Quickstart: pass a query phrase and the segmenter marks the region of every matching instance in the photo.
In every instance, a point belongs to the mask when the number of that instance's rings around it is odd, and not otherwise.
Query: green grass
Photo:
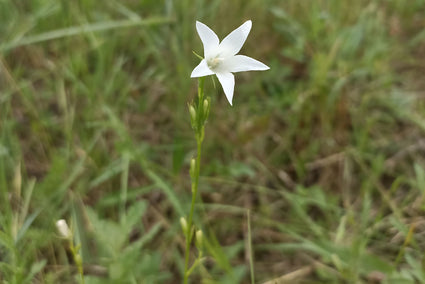
[[[202,54],[202,46],[195,29],[195,20],[200,20],[214,29],[221,38],[248,19],[253,19],[253,29],[241,52],[270,65],[270,71],[240,73],[236,75],[234,106],[229,106],[219,85],[206,80],[206,91],[213,99],[203,148],[200,185],[203,206],[198,207],[195,222],[204,231],[207,260],[191,277],[192,283],[250,283],[255,275],[254,283],[338,283],[425,283],[425,144],[425,108],[423,75],[425,68],[424,0],[381,0],[367,1],[317,0],[153,1],[62,1],[50,0],[22,1],[2,0],[0,4],[0,283],[78,283],[78,273],[64,241],[59,238],[54,223],[64,217],[71,225],[80,244],[86,272],[86,283],[180,283],[184,266],[185,241],[178,220],[190,210],[189,161],[195,154],[196,144],[190,125],[187,103],[196,97],[197,81],[188,77],[199,60],[191,51]]]

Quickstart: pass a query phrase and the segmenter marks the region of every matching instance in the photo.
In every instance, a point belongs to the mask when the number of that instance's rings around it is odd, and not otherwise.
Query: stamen
[[[219,57],[219,55],[218,55],[215,57],[211,58],[207,60],[207,64],[210,69],[212,70],[217,69],[217,68],[223,60],[223,59]]]

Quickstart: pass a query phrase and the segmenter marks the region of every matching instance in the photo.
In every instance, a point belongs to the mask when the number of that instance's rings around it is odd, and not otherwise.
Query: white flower
[[[61,219],[56,222],[56,226],[61,236],[68,239],[72,237],[72,235],[71,231],[68,226],[65,220],[63,219]]]
[[[222,86],[227,99],[232,106],[235,81],[232,73],[237,72],[256,70],[267,70],[270,68],[262,63],[252,58],[242,55],[236,55],[241,49],[252,27],[252,23],[250,19],[233,31],[220,42],[218,36],[206,25],[198,21],[196,23],[197,31],[204,47],[204,59],[196,66],[192,72],[191,77],[201,77],[215,74]]]

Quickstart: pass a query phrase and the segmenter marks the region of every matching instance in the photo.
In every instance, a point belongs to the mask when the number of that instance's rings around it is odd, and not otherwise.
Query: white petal
[[[216,73],[218,79],[222,86],[227,99],[229,101],[230,105],[232,105],[232,101],[234,90],[235,81],[234,76],[232,73]]]
[[[239,52],[247,38],[252,26],[252,24],[251,20],[249,20],[233,31],[227,36],[222,41],[219,46],[219,49],[229,56],[237,54]]]
[[[247,56],[241,55],[237,55],[227,59],[225,63],[226,65],[226,69],[230,72],[255,71],[253,70],[266,70],[270,69],[268,66],[259,61]]]
[[[204,48],[204,55],[205,59],[211,52],[211,51],[216,49],[219,45],[219,39],[217,35],[210,28],[204,24],[198,21],[196,21],[196,28],[199,36],[203,44]]]
[[[191,78],[202,77],[214,74],[215,73],[208,68],[208,67],[205,59],[203,59],[194,69],[191,74]]]

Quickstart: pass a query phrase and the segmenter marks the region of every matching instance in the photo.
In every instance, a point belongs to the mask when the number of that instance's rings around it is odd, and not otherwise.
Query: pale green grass
[[[197,82],[188,77],[198,60],[191,51],[202,54],[202,46],[195,30],[195,19],[206,23],[222,37],[248,19],[253,19],[253,28],[242,52],[266,63],[272,68],[268,71],[237,74],[234,107],[229,106],[219,85],[206,80],[206,91],[212,98],[212,108],[206,131],[199,189],[203,200],[194,222],[204,231],[207,260],[191,277],[192,283],[263,283],[270,280],[307,283],[425,283],[424,201],[425,187],[425,112],[423,75],[425,68],[424,0],[350,1],[335,0],[139,1],[58,1],[50,0],[22,1],[2,0],[0,4],[0,283],[78,283],[78,274],[64,242],[59,238],[54,225],[57,219],[64,218],[72,225],[81,248],[86,272],[86,283],[180,283],[184,265],[184,240],[178,220],[190,210],[189,161],[196,153],[186,104],[196,96]]]

